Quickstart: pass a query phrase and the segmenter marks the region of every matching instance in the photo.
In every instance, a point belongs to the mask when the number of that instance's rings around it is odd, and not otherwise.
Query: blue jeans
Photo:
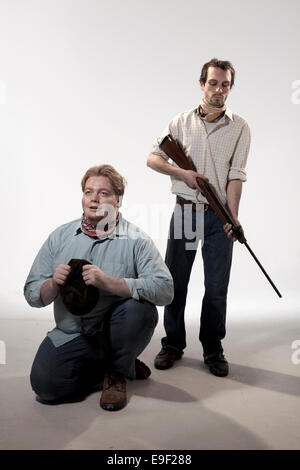
[[[135,360],[147,346],[153,334],[158,321],[158,313],[155,306],[146,301],[137,301],[132,298],[121,302],[114,308],[109,316],[105,330],[90,336],[79,336],[59,347],[55,347],[49,337],[45,338],[39,348],[33,363],[30,376],[31,385],[36,394],[44,401],[53,401],[68,400],[73,398],[85,396],[93,390],[103,379],[105,372],[111,370],[122,374],[131,379],[135,379]]]
[[[205,290],[202,302],[199,339],[202,344],[204,357],[223,351],[221,341],[225,336],[226,309],[227,293],[231,266],[233,241],[226,236],[221,222],[213,210],[210,209],[204,212],[204,243],[202,247],[202,254],[204,269],[204,278]],[[171,304],[165,307],[164,316],[164,325],[167,337],[162,338],[162,347],[169,346],[181,352],[186,346],[186,334],[184,316],[188,286],[191,272],[197,249],[186,250],[186,242],[192,241],[186,239],[184,235],[184,221],[182,216],[182,239],[174,239],[174,212],[171,221],[165,261],[173,277],[174,283],[174,298]],[[196,212],[192,212],[193,231],[195,228]],[[182,210],[181,206],[177,204],[175,210]]]

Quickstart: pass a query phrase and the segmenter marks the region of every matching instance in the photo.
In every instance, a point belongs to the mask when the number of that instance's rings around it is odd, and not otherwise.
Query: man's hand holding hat
[[[71,270],[71,268],[69,265],[61,264],[56,267],[54,272],[53,277],[49,279],[42,285],[40,295],[44,305],[49,305],[57,296],[59,292],[59,288],[64,285]]]
[[[71,270],[71,265],[61,264],[57,266],[54,272],[53,277],[54,282],[59,286],[62,285],[64,285],[69,274]]]
[[[131,297],[131,294],[124,279],[120,278],[114,278],[104,273],[100,268],[95,265],[86,265],[82,267],[82,273],[83,279],[86,285],[91,285],[96,287],[113,293],[122,297],[128,298]]]

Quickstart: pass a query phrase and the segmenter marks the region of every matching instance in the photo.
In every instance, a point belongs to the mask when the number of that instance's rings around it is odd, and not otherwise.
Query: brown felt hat
[[[71,259],[68,264],[71,266],[71,270],[64,285],[60,287],[60,296],[67,310],[74,315],[84,315],[90,312],[97,304],[99,297],[99,292],[96,287],[89,285],[87,286],[84,281],[82,275],[82,267],[87,264],[92,264],[88,261],[83,259]]]

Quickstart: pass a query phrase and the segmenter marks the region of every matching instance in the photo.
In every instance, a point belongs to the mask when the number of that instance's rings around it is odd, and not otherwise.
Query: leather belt
[[[202,204],[202,203],[197,204],[189,200],[182,199],[178,197],[176,197],[176,202],[182,206],[183,207],[187,204],[192,204],[192,210],[195,211],[198,209],[196,208],[200,206],[198,205],[202,205],[204,209],[204,211],[211,210],[213,210],[211,206],[209,204],[205,203]]]

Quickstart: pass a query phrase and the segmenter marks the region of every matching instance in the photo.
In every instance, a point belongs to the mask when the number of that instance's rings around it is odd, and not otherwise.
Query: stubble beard
[[[209,104],[212,106],[221,108],[225,104],[226,98],[214,98],[212,97],[210,101],[209,99]]]

